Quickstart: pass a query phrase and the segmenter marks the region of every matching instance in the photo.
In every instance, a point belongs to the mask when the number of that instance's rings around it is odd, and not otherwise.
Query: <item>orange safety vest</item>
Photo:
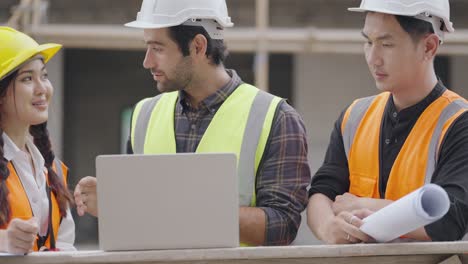
[[[11,210],[11,219],[18,218],[25,220],[27,220],[33,217],[33,212],[25,190],[15,169],[10,161],[7,166],[10,172],[6,182],[9,192],[8,199]],[[52,228],[53,236],[56,240],[58,234],[58,230],[61,222],[61,217],[57,200],[54,193],[50,192],[52,208]],[[66,186],[68,168],[60,161],[56,160],[53,164],[53,168],[59,177],[62,177]],[[49,234],[45,243],[45,247],[51,248],[51,235]],[[34,243],[33,251],[38,251],[37,243]],[[0,228],[1,229],[7,229],[8,223]],[[61,166],[61,170],[57,170],[57,166]],[[48,186],[49,179],[47,175],[47,184]]]
[[[396,200],[415,190],[425,184],[430,182],[437,163],[440,145],[451,124],[463,113],[468,110],[468,105],[466,100],[453,92],[447,90],[425,109],[410,132],[399,153],[392,167],[387,184],[385,195],[385,199]],[[380,153],[379,148],[382,122],[385,108],[390,96],[390,92],[385,92],[376,96],[358,99],[348,108],[344,115],[341,130],[349,167],[350,193],[360,197],[381,198],[379,187],[380,164],[379,159]]]

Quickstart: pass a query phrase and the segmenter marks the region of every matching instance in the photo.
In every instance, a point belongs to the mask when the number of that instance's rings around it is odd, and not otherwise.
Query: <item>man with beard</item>
[[[144,38],[147,48],[143,66],[150,71],[157,84],[157,89],[163,94],[142,100],[136,105],[132,118],[132,126],[128,153],[147,154],[196,152],[232,152],[237,154],[240,186],[239,226],[241,243],[252,245],[287,245],[294,240],[301,221],[301,213],[307,205],[307,186],[310,179],[310,171],[307,158],[307,138],[303,122],[299,114],[283,100],[243,82],[234,70],[226,70],[223,64],[227,54],[223,39],[224,28],[233,26],[228,15],[225,0],[207,0],[203,1],[181,0],[174,4],[172,0],[144,0],[136,21],[127,24],[127,26],[144,29]],[[75,189],[75,198],[80,216],[86,212],[97,216],[96,197],[96,178],[84,177]],[[253,146],[249,151],[247,146]]]

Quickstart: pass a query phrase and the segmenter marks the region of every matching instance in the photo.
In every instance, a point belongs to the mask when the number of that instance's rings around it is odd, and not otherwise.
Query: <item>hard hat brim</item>
[[[364,12],[369,11],[358,7],[354,7],[352,8],[348,8],[348,11],[355,12]]]
[[[131,22],[124,24],[127,27],[143,29],[151,29],[166,28],[176,26],[183,24],[186,20],[176,22],[172,23],[162,24],[158,24],[135,20]],[[217,20],[217,21],[223,28],[232,27],[235,25],[232,23],[226,23]],[[209,17],[208,19],[214,19],[210,17]],[[199,17],[202,18],[204,17]]]
[[[395,15],[414,16],[419,14],[417,13],[413,13],[415,14],[409,13],[403,14],[395,12],[390,12],[392,11],[382,9],[374,8],[365,8],[356,7],[352,8],[348,8],[348,11],[355,12],[374,12],[388,14]]]
[[[37,46],[36,48],[25,51],[17,55],[13,61],[0,73],[0,80],[1,80],[20,67],[24,63],[34,56],[39,54],[43,56],[44,63],[47,63],[62,47],[62,45],[53,43],[48,43],[50,44],[45,44]]]
[[[166,28],[179,25],[178,23],[170,24],[159,24],[144,22],[134,20],[136,21],[134,21],[124,24],[127,27],[143,29],[151,29]]]

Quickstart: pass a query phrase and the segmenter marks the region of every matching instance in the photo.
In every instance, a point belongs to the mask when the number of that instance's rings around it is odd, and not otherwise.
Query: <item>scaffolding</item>
[[[230,50],[234,52],[250,52],[255,54],[255,86],[266,90],[268,86],[269,54],[275,53],[306,54],[310,53],[359,54],[363,52],[362,46],[363,40],[360,33],[360,29],[322,29],[313,27],[301,28],[275,28],[270,26],[269,20],[270,0],[255,0],[255,27],[238,27],[227,30],[225,38]],[[12,15],[7,24],[20,29],[36,38],[47,41],[61,43],[67,48],[117,49],[124,50],[143,49],[144,45],[138,40],[142,38],[142,31],[128,28],[121,25],[51,24],[46,22],[48,0],[21,0],[19,4],[13,11]],[[468,30],[458,30],[453,34],[448,35],[440,51],[442,55],[468,55]]]

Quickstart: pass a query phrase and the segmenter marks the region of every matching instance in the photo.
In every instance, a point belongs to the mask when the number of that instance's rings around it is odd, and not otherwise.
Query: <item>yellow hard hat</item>
[[[1,80],[20,66],[32,57],[39,54],[42,55],[45,63],[49,60],[61,49],[62,45],[52,43],[40,45],[37,42],[27,35],[12,28],[1,26],[0,29],[0,80]]]

